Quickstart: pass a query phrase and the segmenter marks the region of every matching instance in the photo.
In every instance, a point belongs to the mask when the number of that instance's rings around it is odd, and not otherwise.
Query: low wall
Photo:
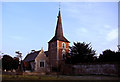
[[[118,65],[114,64],[82,64],[78,65],[68,65],[62,66],[62,71],[61,72],[62,74],[73,75],[84,75],[89,74],[104,75],[113,75],[117,76],[119,74],[118,71]]]

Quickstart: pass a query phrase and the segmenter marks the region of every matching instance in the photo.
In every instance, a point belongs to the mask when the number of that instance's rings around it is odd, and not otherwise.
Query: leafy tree
[[[84,43],[86,42],[81,43],[79,42],[75,43],[74,41],[74,45],[71,47],[70,48],[70,54],[69,52],[66,56],[66,63],[72,63],[73,64],[83,62],[92,62],[93,60],[94,54],[95,56],[95,51],[91,49],[93,48],[91,47],[89,42],[89,44]]]
[[[5,68],[8,72],[8,70],[12,70],[13,68],[12,69],[13,62],[13,58],[12,57],[8,55],[4,55],[2,59],[2,69],[5,70]]]
[[[19,51],[14,52],[17,54],[17,58],[19,58],[22,62],[22,53]]]
[[[106,50],[102,52],[104,53],[100,54],[99,59],[100,62],[113,62],[117,61],[118,56],[117,55],[114,51],[112,51],[109,49]]]
[[[23,71],[23,67],[22,58],[22,53],[19,51],[14,52],[17,54],[18,54],[17,57],[18,58],[20,59],[20,63],[19,67],[20,71]]]
[[[18,69],[19,63],[19,58],[15,57],[13,59],[13,69],[16,69],[14,70]]]
[[[2,68],[2,57],[0,60],[0,71]]]
[[[119,62],[120,64],[120,52],[116,52],[116,58],[117,62]]]

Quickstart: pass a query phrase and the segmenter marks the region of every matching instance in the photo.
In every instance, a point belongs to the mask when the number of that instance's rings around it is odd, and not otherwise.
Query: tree
[[[117,62],[119,62],[120,64],[120,52],[116,52],[116,56],[117,54],[116,58]]]
[[[12,64],[13,68],[14,69],[16,69],[14,70],[18,69],[19,63],[19,58],[15,57],[13,59],[13,66]]]
[[[102,53],[101,55],[100,53],[99,60],[101,62],[114,62],[118,60],[117,58],[118,58],[116,53],[115,52],[110,50],[111,49],[106,49],[108,50],[104,50]]]
[[[2,69],[2,57],[0,60],[0,72]]]
[[[74,43],[76,42],[72,43],[75,44],[71,47],[70,48],[70,54],[69,52],[66,56],[66,63],[72,63],[72,64],[84,62],[92,62],[93,60],[94,54],[95,56],[95,51],[91,49],[93,48],[91,47],[89,42],[89,44],[84,43],[86,42],[80,43],[81,42]]]
[[[13,58],[12,57],[8,55],[4,55],[2,59],[2,69],[5,70],[6,68],[6,71],[11,70],[13,69],[12,64],[13,66]]]
[[[18,59],[19,57],[22,62],[22,53],[19,52],[21,51],[17,51],[14,53],[18,54],[17,57]]]
[[[19,67],[20,71],[23,71],[23,64],[24,66],[22,59],[22,53],[19,51],[14,52],[17,54],[18,54],[17,57],[18,58],[20,59],[20,63]]]

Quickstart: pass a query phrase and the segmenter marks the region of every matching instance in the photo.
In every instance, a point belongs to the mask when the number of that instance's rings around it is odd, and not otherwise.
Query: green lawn
[[[34,75],[2,75],[1,78],[2,76],[2,80],[120,80],[120,78],[116,77],[108,76],[94,76],[96,75],[88,76],[67,76],[59,75],[59,77],[58,77],[54,75],[55,76],[51,75],[45,75],[43,76],[44,75],[40,76],[36,75],[38,76]]]
[[[2,75],[2,80],[59,80],[63,78],[58,78],[55,76],[40,76],[36,75],[38,76],[34,75]]]

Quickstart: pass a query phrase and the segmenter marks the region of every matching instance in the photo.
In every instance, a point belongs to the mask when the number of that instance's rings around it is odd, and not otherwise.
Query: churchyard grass
[[[120,78],[116,76],[101,76],[103,75],[99,76],[91,75],[92,76],[88,75],[90,76],[72,76],[58,75],[60,76],[52,75],[2,75],[2,80],[120,80]]]
[[[5,80],[60,80],[62,78],[58,78],[55,76],[45,76],[31,75],[2,75],[2,79]]]

